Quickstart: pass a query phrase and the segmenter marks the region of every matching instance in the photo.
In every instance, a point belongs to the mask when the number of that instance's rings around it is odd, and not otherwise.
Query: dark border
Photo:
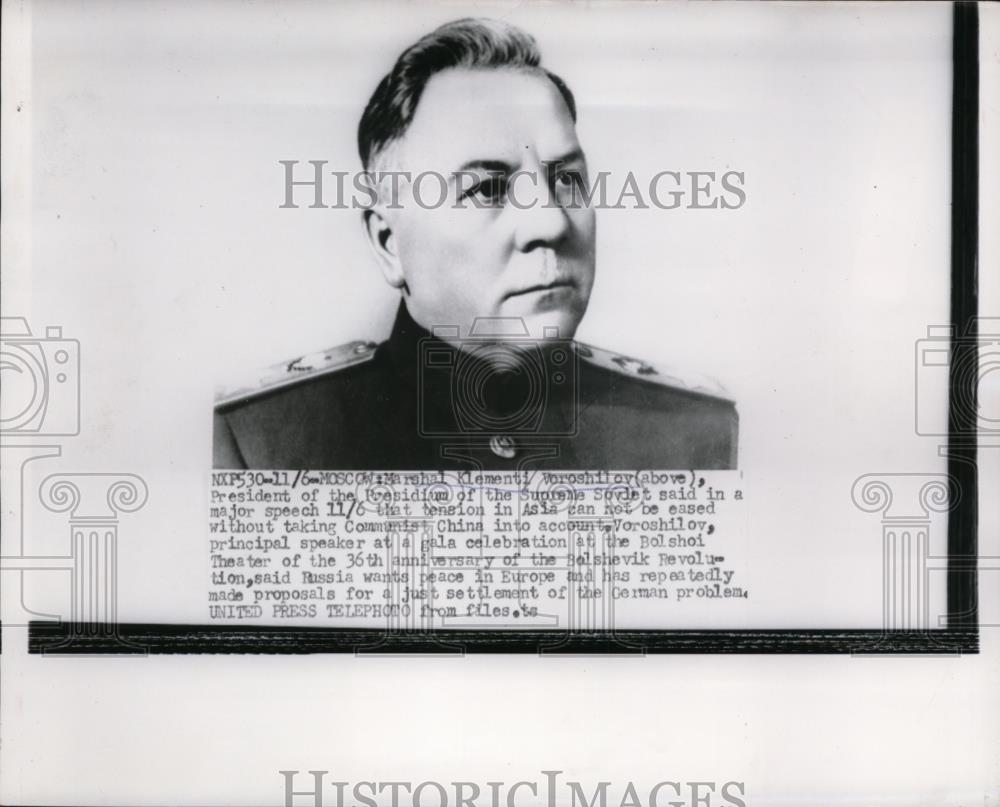
[[[536,653],[540,655],[615,655],[630,656],[667,653],[773,654],[777,653],[882,655],[887,654],[954,655],[979,652],[978,628],[947,628],[930,631],[889,632],[866,630],[619,631],[589,634],[552,630],[466,630],[389,634],[379,629],[367,629],[230,626],[196,626],[149,624],[121,624],[113,634],[103,627],[32,622],[29,634],[29,653],[102,655],[217,654],[303,654],[328,653],[366,655],[416,655],[455,656],[484,653]]]
[[[978,286],[978,118],[979,114],[978,9],[975,2],[961,1],[953,6],[952,206],[951,218],[951,322],[954,336],[949,388],[948,472],[962,496],[948,515],[947,623],[945,628],[928,631],[891,632],[866,630],[622,631],[598,634],[579,634],[560,631],[441,631],[431,634],[387,634],[384,630],[123,624],[112,627],[35,622],[29,624],[29,652],[67,654],[299,654],[322,653],[462,655],[466,653],[615,654],[675,653],[770,654],[943,654],[978,653],[979,645],[977,565],[976,380],[961,368],[976,367]]]
[[[958,2],[954,6],[953,55],[951,263],[952,279],[951,297],[952,351],[949,380],[948,472],[961,495],[961,501],[949,515],[947,596],[948,626],[954,628],[978,628],[977,532],[978,512],[977,420],[977,387],[974,379],[963,373],[961,367],[978,367],[977,336],[978,288],[979,76],[979,39],[978,6],[976,2]]]

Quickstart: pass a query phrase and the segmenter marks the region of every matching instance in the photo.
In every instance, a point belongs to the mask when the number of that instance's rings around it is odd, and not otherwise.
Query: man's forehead
[[[404,160],[417,166],[453,171],[466,163],[478,160],[501,160],[516,164],[522,163],[525,149],[532,150],[539,160],[552,159],[574,151],[578,146],[574,123],[564,99],[552,81],[541,72],[509,69],[459,69],[444,70],[429,80],[422,94],[413,120],[401,143]]]

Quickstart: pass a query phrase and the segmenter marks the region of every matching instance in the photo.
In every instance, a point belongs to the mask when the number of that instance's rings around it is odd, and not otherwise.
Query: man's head
[[[378,203],[365,213],[366,230],[388,283],[402,290],[412,317],[426,328],[458,325],[464,338],[477,317],[521,317],[534,338],[542,337],[546,326],[556,326],[560,337],[572,337],[586,309],[594,277],[595,224],[593,210],[581,204],[579,191],[586,180],[586,163],[575,132],[576,109],[572,94],[560,79],[542,68],[535,40],[520,30],[500,22],[468,19],[445,24],[403,52],[392,71],[380,82],[361,119],[358,138],[362,163],[372,173],[399,172],[407,179],[382,179]]]

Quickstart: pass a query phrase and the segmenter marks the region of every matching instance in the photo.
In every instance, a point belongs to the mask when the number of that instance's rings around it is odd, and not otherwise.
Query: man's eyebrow
[[[577,147],[562,156],[543,161],[543,165],[557,165],[576,162],[586,162],[584,151],[579,147]]]
[[[501,173],[510,174],[515,172],[515,167],[503,160],[487,159],[475,159],[463,163],[455,173],[466,171],[481,170],[492,173]]]
[[[512,174],[517,170],[515,166],[503,160],[495,159],[473,159],[462,164],[455,173],[466,171],[482,170],[491,173]],[[543,161],[543,165],[561,164],[586,161],[582,148],[577,147],[561,156]]]

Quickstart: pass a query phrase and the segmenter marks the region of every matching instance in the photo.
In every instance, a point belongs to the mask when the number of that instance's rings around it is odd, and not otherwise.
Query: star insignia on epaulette
[[[624,356],[616,356],[610,359],[624,370],[635,372],[636,374],[645,376],[657,374],[657,370],[647,363],[640,360]]]
[[[376,346],[373,342],[355,341],[334,348],[300,356],[292,360],[283,362],[256,373],[247,381],[220,392],[216,400],[217,405],[225,404],[275,390],[307,378],[342,369],[368,360],[373,357]]]

